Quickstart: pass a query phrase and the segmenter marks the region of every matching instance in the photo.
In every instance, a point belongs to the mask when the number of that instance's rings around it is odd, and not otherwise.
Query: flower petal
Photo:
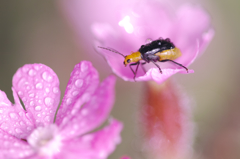
[[[14,89],[13,90],[13,94],[15,102],[14,106],[8,99],[5,93],[1,91],[0,92],[0,129],[3,131],[7,132],[7,133],[16,137],[20,139],[26,139],[26,138],[31,132],[34,128],[34,126],[28,118],[27,119],[26,113],[22,107],[22,106],[16,93]]]
[[[158,68],[152,68],[147,71],[147,73],[143,76],[138,77],[134,80],[139,81],[144,81],[153,80],[160,84],[161,83],[163,82],[171,76],[179,72],[184,74],[188,74],[187,73],[185,69],[162,69],[162,74],[160,73]],[[188,73],[194,73],[194,71],[192,70],[188,70]],[[131,81],[134,81],[132,78]]]
[[[16,91],[23,102],[28,116],[36,126],[40,126],[48,124],[53,122],[55,112],[59,103],[60,98],[59,81],[57,76],[52,69],[42,64],[27,64],[17,70],[17,71],[13,77],[13,87]]]
[[[66,125],[66,126],[62,128],[62,133],[64,137],[68,138],[86,133],[94,129],[100,125],[108,116],[108,115],[112,108],[114,100],[115,95],[114,90],[115,82],[116,78],[114,76],[110,76],[104,80],[96,91],[92,96],[89,102],[88,102],[80,109],[76,110],[76,113]]]
[[[84,135],[83,137],[71,139],[64,142],[64,146],[61,148],[65,149],[58,155],[62,158],[71,158],[76,159],[80,158],[89,159],[106,159],[110,153],[111,154],[113,152],[117,144],[121,143],[120,133],[122,129],[122,124],[118,121],[114,119],[112,119],[109,125],[101,130],[97,132],[90,134]]]
[[[28,157],[34,154],[33,150],[32,149],[28,144],[27,142],[23,141],[12,136],[0,129],[0,158],[3,159],[19,159]]]
[[[92,65],[91,62],[85,61],[83,61],[76,65],[75,65],[68,83],[62,103],[57,113],[56,120],[56,124],[59,125],[64,126],[72,116],[76,114],[80,108],[84,103],[89,101],[90,98],[95,91],[98,86],[99,82],[98,72],[96,70]]]

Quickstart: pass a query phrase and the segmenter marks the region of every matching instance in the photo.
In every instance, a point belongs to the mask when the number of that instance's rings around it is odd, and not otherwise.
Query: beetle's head
[[[132,58],[129,54],[127,57],[126,55],[123,63],[126,67],[129,63],[133,62],[132,61]]]

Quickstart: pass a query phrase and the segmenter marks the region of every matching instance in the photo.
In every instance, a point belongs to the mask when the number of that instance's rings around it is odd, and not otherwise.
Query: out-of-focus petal
[[[99,82],[98,72],[96,70],[92,65],[91,63],[86,61],[82,61],[74,67],[73,71],[71,74],[70,80],[69,80],[62,103],[57,113],[56,120],[56,124],[59,125],[63,126],[78,112],[80,108],[84,103],[88,102],[92,95],[95,91],[98,86]]]
[[[62,133],[65,138],[68,138],[83,134],[94,129],[102,124],[106,119],[112,108],[114,100],[115,95],[114,90],[115,82],[116,78],[114,76],[110,76],[104,80],[93,95],[92,95],[90,100],[80,109],[74,111],[76,111],[74,115],[62,129]],[[75,103],[78,104],[78,101]]]
[[[26,109],[28,118],[37,126],[41,126],[46,125],[53,122],[55,112],[59,103],[60,98],[59,81],[57,76],[53,70],[47,66],[40,64],[27,64],[17,70],[17,71],[13,77],[13,87],[16,91],[18,95],[22,100]]]
[[[33,155],[34,153],[34,152],[30,146],[29,146],[27,142],[23,141],[12,136],[0,129],[0,158],[3,159],[20,159],[28,157]]]
[[[67,141],[66,140],[63,149],[65,150],[63,151],[55,157],[67,158],[71,158],[76,159],[80,158],[89,159],[105,159],[109,156],[108,155],[112,153],[115,148],[117,144],[119,144],[121,140],[120,135],[120,133],[122,129],[122,124],[118,121],[114,119],[112,119],[109,125],[101,130],[94,133],[88,134],[78,138],[71,139]]]
[[[150,155],[149,158],[155,159],[162,158],[168,158],[172,159],[176,158],[181,159],[191,158],[192,150],[192,139],[194,132],[194,126],[190,118],[191,116],[191,109],[190,105],[189,100],[185,94],[172,82],[166,81],[163,85],[158,85],[153,82],[147,82],[148,85],[145,97],[146,97],[146,101],[141,118],[142,118],[141,126],[143,126],[145,133],[145,139],[144,149],[148,151]]]
[[[34,126],[32,122],[26,117],[26,113],[22,107],[22,106],[14,89],[13,90],[13,95],[15,100],[15,104],[13,105],[8,99],[5,93],[1,91],[0,92],[0,129],[11,135],[12,135],[20,139],[23,138],[25,139],[31,132],[34,128]]]

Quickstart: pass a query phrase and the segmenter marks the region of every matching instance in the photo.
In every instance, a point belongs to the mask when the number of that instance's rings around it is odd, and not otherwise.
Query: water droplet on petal
[[[84,63],[82,63],[81,66],[81,71],[84,72],[88,69],[88,65]]]
[[[30,69],[26,66],[25,66],[21,68],[23,69],[22,70],[24,73],[28,71]]]
[[[70,105],[72,103],[72,99],[70,98],[68,98],[66,102],[67,105]]]
[[[37,117],[41,117],[41,114],[37,114]]]
[[[12,119],[18,119],[17,114],[15,113],[11,113],[9,114]]]
[[[24,126],[25,125],[23,121],[20,121],[20,125]]]
[[[48,94],[50,90],[49,89],[49,88],[46,88],[45,90]]]
[[[58,87],[54,87],[53,89],[53,93],[55,93],[55,94],[59,93],[59,88]]]
[[[50,122],[50,116],[47,116],[43,119],[45,119],[45,121]]]
[[[36,86],[37,89],[42,89],[43,86],[42,83],[37,83]]]
[[[23,131],[18,128],[15,129],[16,133],[23,133],[21,132]]]
[[[75,81],[75,86],[79,88],[82,87],[83,83],[83,80],[81,79],[79,79]]]
[[[36,106],[35,109],[36,111],[40,111],[42,109],[41,106]]]
[[[36,75],[36,71],[32,69],[30,69],[28,73],[30,76],[35,76]]]
[[[71,94],[74,96],[78,95],[80,93],[77,91],[75,91]]]
[[[29,97],[34,97],[34,93],[30,93],[32,94],[29,94]]]
[[[52,82],[53,78],[53,76],[49,73],[46,71],[42,74],[42,78],[46,81],[49,82]]]
[[[23,94],[23,92],[22,91],[18,91],[18,95],[21,97]]]
[[[34,101],[31,101],[30,104],[30,106],[34,106]]]
[[[46,106],[51,107],[49,106],[53,106],[54,100],[52,98],[48,97],[47,98],[46,96],[45,101]]]

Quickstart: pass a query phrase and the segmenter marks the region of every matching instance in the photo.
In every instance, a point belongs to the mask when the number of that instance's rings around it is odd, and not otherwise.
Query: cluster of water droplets
[[[56,121],[59,125],[59,123],[66,124],[70,119],[73,116],[77,113],[82,105],[83,104],[88,101],[98,85],[98,76],[97,72],[91,65],[91,63],[87,62],[82,62],[76,65],[75,65],[74,69],[71,74],[70,80],[69,80],[63,100],[63,102],[58,112]]]
[[[1,147],[0,158],[4,156],[5,159],[6,158],[12,158],[9,156],[15,156],[17,158],[25,158],[26,156],[30,156],[33,152],[32,150],[27,143],[20,140],[8,134],[2,130],[0,128],[0,139]],[[3,156],[1,156],[2,154]],[[10,157],[7,157],[8,156]]]
[[[58,105],[60,99],[59,81],[57,75],[48,67],[42,64],[24,65],[21,69],[19,69],[13,79],[13,86],[17,92],[18,96],[20,97],[23,102],[26,109],[33,121],[38,126],[47,124],[53,121],[54,115]]]

